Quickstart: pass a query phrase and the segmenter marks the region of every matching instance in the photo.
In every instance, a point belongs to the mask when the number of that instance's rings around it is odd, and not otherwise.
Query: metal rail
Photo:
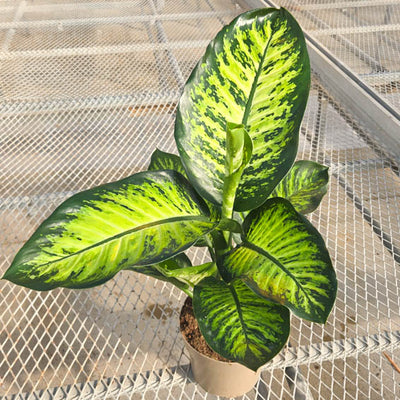
[[[179,91],[183,90],[184,85],[186,80],[184,78],[178,62],[176,58],[169,48],[167,47],[166,52],[168,60],[172,68],[173,73],[178,84]],[[157,31],[157,39],[159,43],[168,44],[168,39],[166,34],[160,21],[158,20],[154,23]],[[154,8],[154,2],[152,0],[151,3]],[[155,7],[153,12],[157,12],[156,11]]]
[[[379,31],[381,30],[378,30],[373,32],[378,39],[383,42],[387,44],[394,49],[398,51],[400,51],[400,44],[399,42],[394,40],[387,35],[385,34],[380,33],[386,30]],[[352,20],[358,25],[364,24],[366,21],[359,16],[354,13],[348,11],[350,10],[347,9],[342,9],[341,11],[344,15]],[[390,5],[386,5],[385,20],[390,20],[390,17],[386,19],[386,15],[390,15]],[[384,72],[385,77],[392,74],[392,73],[388,72]],[[385,27],[389,24],[385,22]],[[382,72],[380,75],[382,76]]]
[[[366,26],[352,27],[343,27],[335,28],[317,29],[313,30],[313,29],[308,30],[308,34],[312,36],[330,36],[350,34],[371,33],[396,31],[400,30],[400,24],[390,24],[392,25],[385,24],[380,25],[372,25],[365,27]],[[354,44],[352,47],[354,48]]]
[[[9,30],[5,36],[3,43],[0,50],[3,51],[7,51],[10,44],[15,34],[15,29],[13,28],[5,28]],[[21,0],[18,5],[13,18],[13,22],[11,23],[18,23],[19,21],[22,17],[26,7],[26,2],[25,0]]]
[[[342,1],[327,3],[322,3],[304,4],[296,6],[296,9],[301,10],[325,10],[336,9],[349,8],[349,7],[353,8],[357,8],[371,6],[380,6],[387,5],[398,4],[397,0],[364,0],[360,1],[353,1],[350,3],[347,1]]]
[[[122,45],[106,46],[98,46],[82,47],[41,50],[14,51],[10,52],[0,52],[0,61],[8,61],[20,58],[36,58],[59,57],[81,56],[115,54],[121,54],[144,51],[181,49],[204,48],[210,41],[204,40],[190,41],[177,41],[165,43],[142,43]]]
[[[115,109],[129,107],[153,107],[157,105],[164,105],[178,102],[180,94],[180,90],[173,90],[169,91],[165,90],[161,94],[156,92],[144,91],[140,93],[135,93],[127,95],[115,95],[88,97],[82,98],[61,99],[21,102],[11,102],[0,106],[0,119],[7,118],[19,115],[29,115],[51,113],[89,110],[108,109]]]
[[[24,21],[0,22],[0,29],[34,28],[53,27],[60,29],[67,26],[72,26],[106,24],[144,23],[146,22],[153,23],[157,20],[162,21],[185,21],[193,19],[207,19],[211,18],[231,16],[236,14],[234,11],[228,10],[226,11],[207,11],[192,13],[180,13],[162,14],[156,13],[152,14],[136,15],[113,17],[81,18],[72,19],[52,20]]]
[[[146,4],[146,0],[131,0],[127,1],[118,1],[112,2],[112,7],[109,3],[99,2],[90,2],[68,3],[54,3],[56,4],[46,3],[42,4],[34,2],[30,3],[26,3],[25,8],[25,12],[43,10],[47,12],[51,11],[52,12],[57,11],[61,9],[66,11],[70,10],[72,11],[76,11],[92,9],[96,10],[103,9],[111,9],[109,8],[117,9],[130,8],[136,6],[141,6]],[[0,4],[0,12],[2,13],[15,10],[15,6],[9,6]]]
[[[395,262],[400,263],[400,249],[395,245],[392,236],[384,231],[377,219],[373,215],[371,211],[366,207],[361,198],[357,196],[351,186],[341,172],[342,167],[337,168],[335,164],[326,155],[319,152],[318,147],[318,143],[323,142],[324,129],[325,121],[323,117],[325,114],[322,110],[322,108],[326,108],[327,99],[324,103],[321,87],[318,93],[318,108],[314,133],[306,131],[302,127],[302,132],[311,145],[314,152],[314,158],[321,163],[323,158],[325,163],[332,167],[332,175],[337,179],[339,184],[343,189],[354,205],[356,209],[360,212],[362,217],[370,226],[379,239],[392,256]],[[330,99],[330,104],[334,103],[332,99]]]
[[[28,393],[6,396],[2,400],[51,400],[68,396],[68,400],[82,400],[103,399],[107,396],[140,393],[144,391],[158,389],[184,383],[188,384],[193,383],[189,365],[182,365],[178,367],[171,367],[155,371],[153,370],[134,374],[130,376],[122,376],[118,378],[111,378],[37,391],[32,393]],[[276,368],[295,367],[302,365],[307,365],[314,362],[323,363],[321,362],[353,357],[360,353],[366,354],[387,351],[400,346],[400,331],[391,332],[385,331],[378,334],[328,342],[318,343],[308,346],[288,347],[262,368],[262,372]],[[291,375],[293,370],[289,371]]]
[[[386,103],[353,73],[337,62],[334,62],[327,52],[322,50],[312,38],[308,37],[309,43],[309,53],[313,68],[321,78],[337,100],[341,102],[350,111],[366,126],[368,130],[375,133],[374,138],[375,142],[379,143],[394,160],[398,165],[400,162],[400,117],[395,109]]]

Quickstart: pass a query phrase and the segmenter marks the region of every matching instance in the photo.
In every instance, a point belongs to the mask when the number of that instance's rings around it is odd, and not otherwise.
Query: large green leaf
[[[328,167],[312,161],[302,160],[296,162],[286,176],[277,186],[271,194],[271,197],[280,197],[288,199],[299,213],[306,214],[312,212],[318,207],[324,195],[326,194],[329,180]]]
[[[39,290],[47,290],[60,286],[72,288],[83,288],[100,284],[111,278],[120,270],[133,265],[145,265],[157,263],[173,256],[185,250],[215,227],[216,223],[210,221],[207,208],[183,176],[173,171],[146,171],[117,182],[107,184],[75,195],[63,203],[39,228],[18,253],[4,278],[18,284]]]
[[[229,360],[238,362],[256,371],[261,366],[271,359],[279,352],[286,342],[289,334],[290,324],[289,312],[286,308],[268,301],[254,294],[244,283],[239,280],[229,285],[222,281],[211,277],[205,279],[194,288],[193,305],[195,315],[202,333],[210,347]]]
[[[208,47],[205,54],[192,73],[186,85],[178,107],[175,129],[175,137],[180,155],[191,182],[203,197],[217,204],[222,205],[225,170],[226,128],[228,123],[243,124],[253,143],[253,155],[241,178],[236,197],[235,209],[241,211],[253,209],[262,204],[277,184],[287,173],[295,159],[298,143],[298,132],[308,96],[310,81],[310,67],[304,38],[300,28],[292,16],[284,9],[260,9],[244,13],[220,31]]]
[[[289,201],[281,198],[274,198],[266,201],[264,205],[258,209],[251,212],[246,218],[244,224],[245,235],[243,243],[226,256],[220,269],[225,279],[229,281],[235,278],[241,278],[258,294],[288,307],[298,316],[314,322],[325,322],[333,305],[335,299],[337,286],[335,273],[327,250],[322,237],[306,218],[297,213]]]

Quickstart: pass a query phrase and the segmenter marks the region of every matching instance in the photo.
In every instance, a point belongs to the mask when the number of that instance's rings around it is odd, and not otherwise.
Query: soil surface
[[[192,299],[188,297],[185,302],[182,309],[180,316],[180,327],[181,331],[190,345],[194,348],[199,352],[213,359],[226,362],[230,362],[229,360],[223,357],[217,353],[209,347],[200,331],[197,321],[194,315],[192,303]]]

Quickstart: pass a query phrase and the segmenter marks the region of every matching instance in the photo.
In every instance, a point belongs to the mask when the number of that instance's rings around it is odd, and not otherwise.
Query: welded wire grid
[[[324,0],[277,0],[273,3],[286,8],[292,12],[306,31],[344,65],[357,75],[357,77],[396,112],[400,115],[400,3],[396,0],[348,0],[344,1]]]
[[[220,28],[246,7],[228,0],[154,1],[149,0],[69,2],[65,0],[3,1],[0,8],[0,274],[5,271],[17,251],[38,225],[63,200],[73,193],[145,169],[155,148],[174,152],[173,131],[174,113],[182,86],[210,40]],[[311,219],[326,239],[340,282],[336,305],[325,327],[294,319],[289,346],[266,366],[259,383],[244,399],[400,399],[399,376],[394,366],[400,365],[400,317],[399,313],[400,181],[398,168],[375,146],[371,132],[363,130],[342,105],[337,103],[315,77],[301,133],[299,158],[316,160],[330,166],[331,178],[329,193]],[[192,381],[188,360],[178,329],[178,313],[184,297],[176,288],[135,273],[122,272],[105,285],[88,290],[76,291],[60,289],[42,294],[0,281],[0,397],[5,398],[53,398],[214,399]],[[347,14],[328,3],[329,11],[336,17]],[[198,250],[191,254],[200,263],[205,254]]]

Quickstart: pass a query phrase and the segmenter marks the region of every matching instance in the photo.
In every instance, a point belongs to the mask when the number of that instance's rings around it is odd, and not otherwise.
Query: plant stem
[[[233,214],[233,208],[235,199],[236,191],[236,187],[237,189],[239,179],[231,179],[235,177],[231,176],[225,179],[223,193],[222,216],[222,218],[227,218],[231,219]]]
[[[230,233],[228,232],[215,231],[211,232],[215,253],[216,259],[217,259],[222,256],[230,250],[230,247],[225,237],[225,233]]]
[[[233,209],[236,195],[236,191],[240,180],[241,174],[233,174],[225,178],[223,192],[222,217],[223,218],[227,218],[232,219],[233,213]],[[231,241],[231,233],[224,231],[224,237],[226,242],[230,247]]]

